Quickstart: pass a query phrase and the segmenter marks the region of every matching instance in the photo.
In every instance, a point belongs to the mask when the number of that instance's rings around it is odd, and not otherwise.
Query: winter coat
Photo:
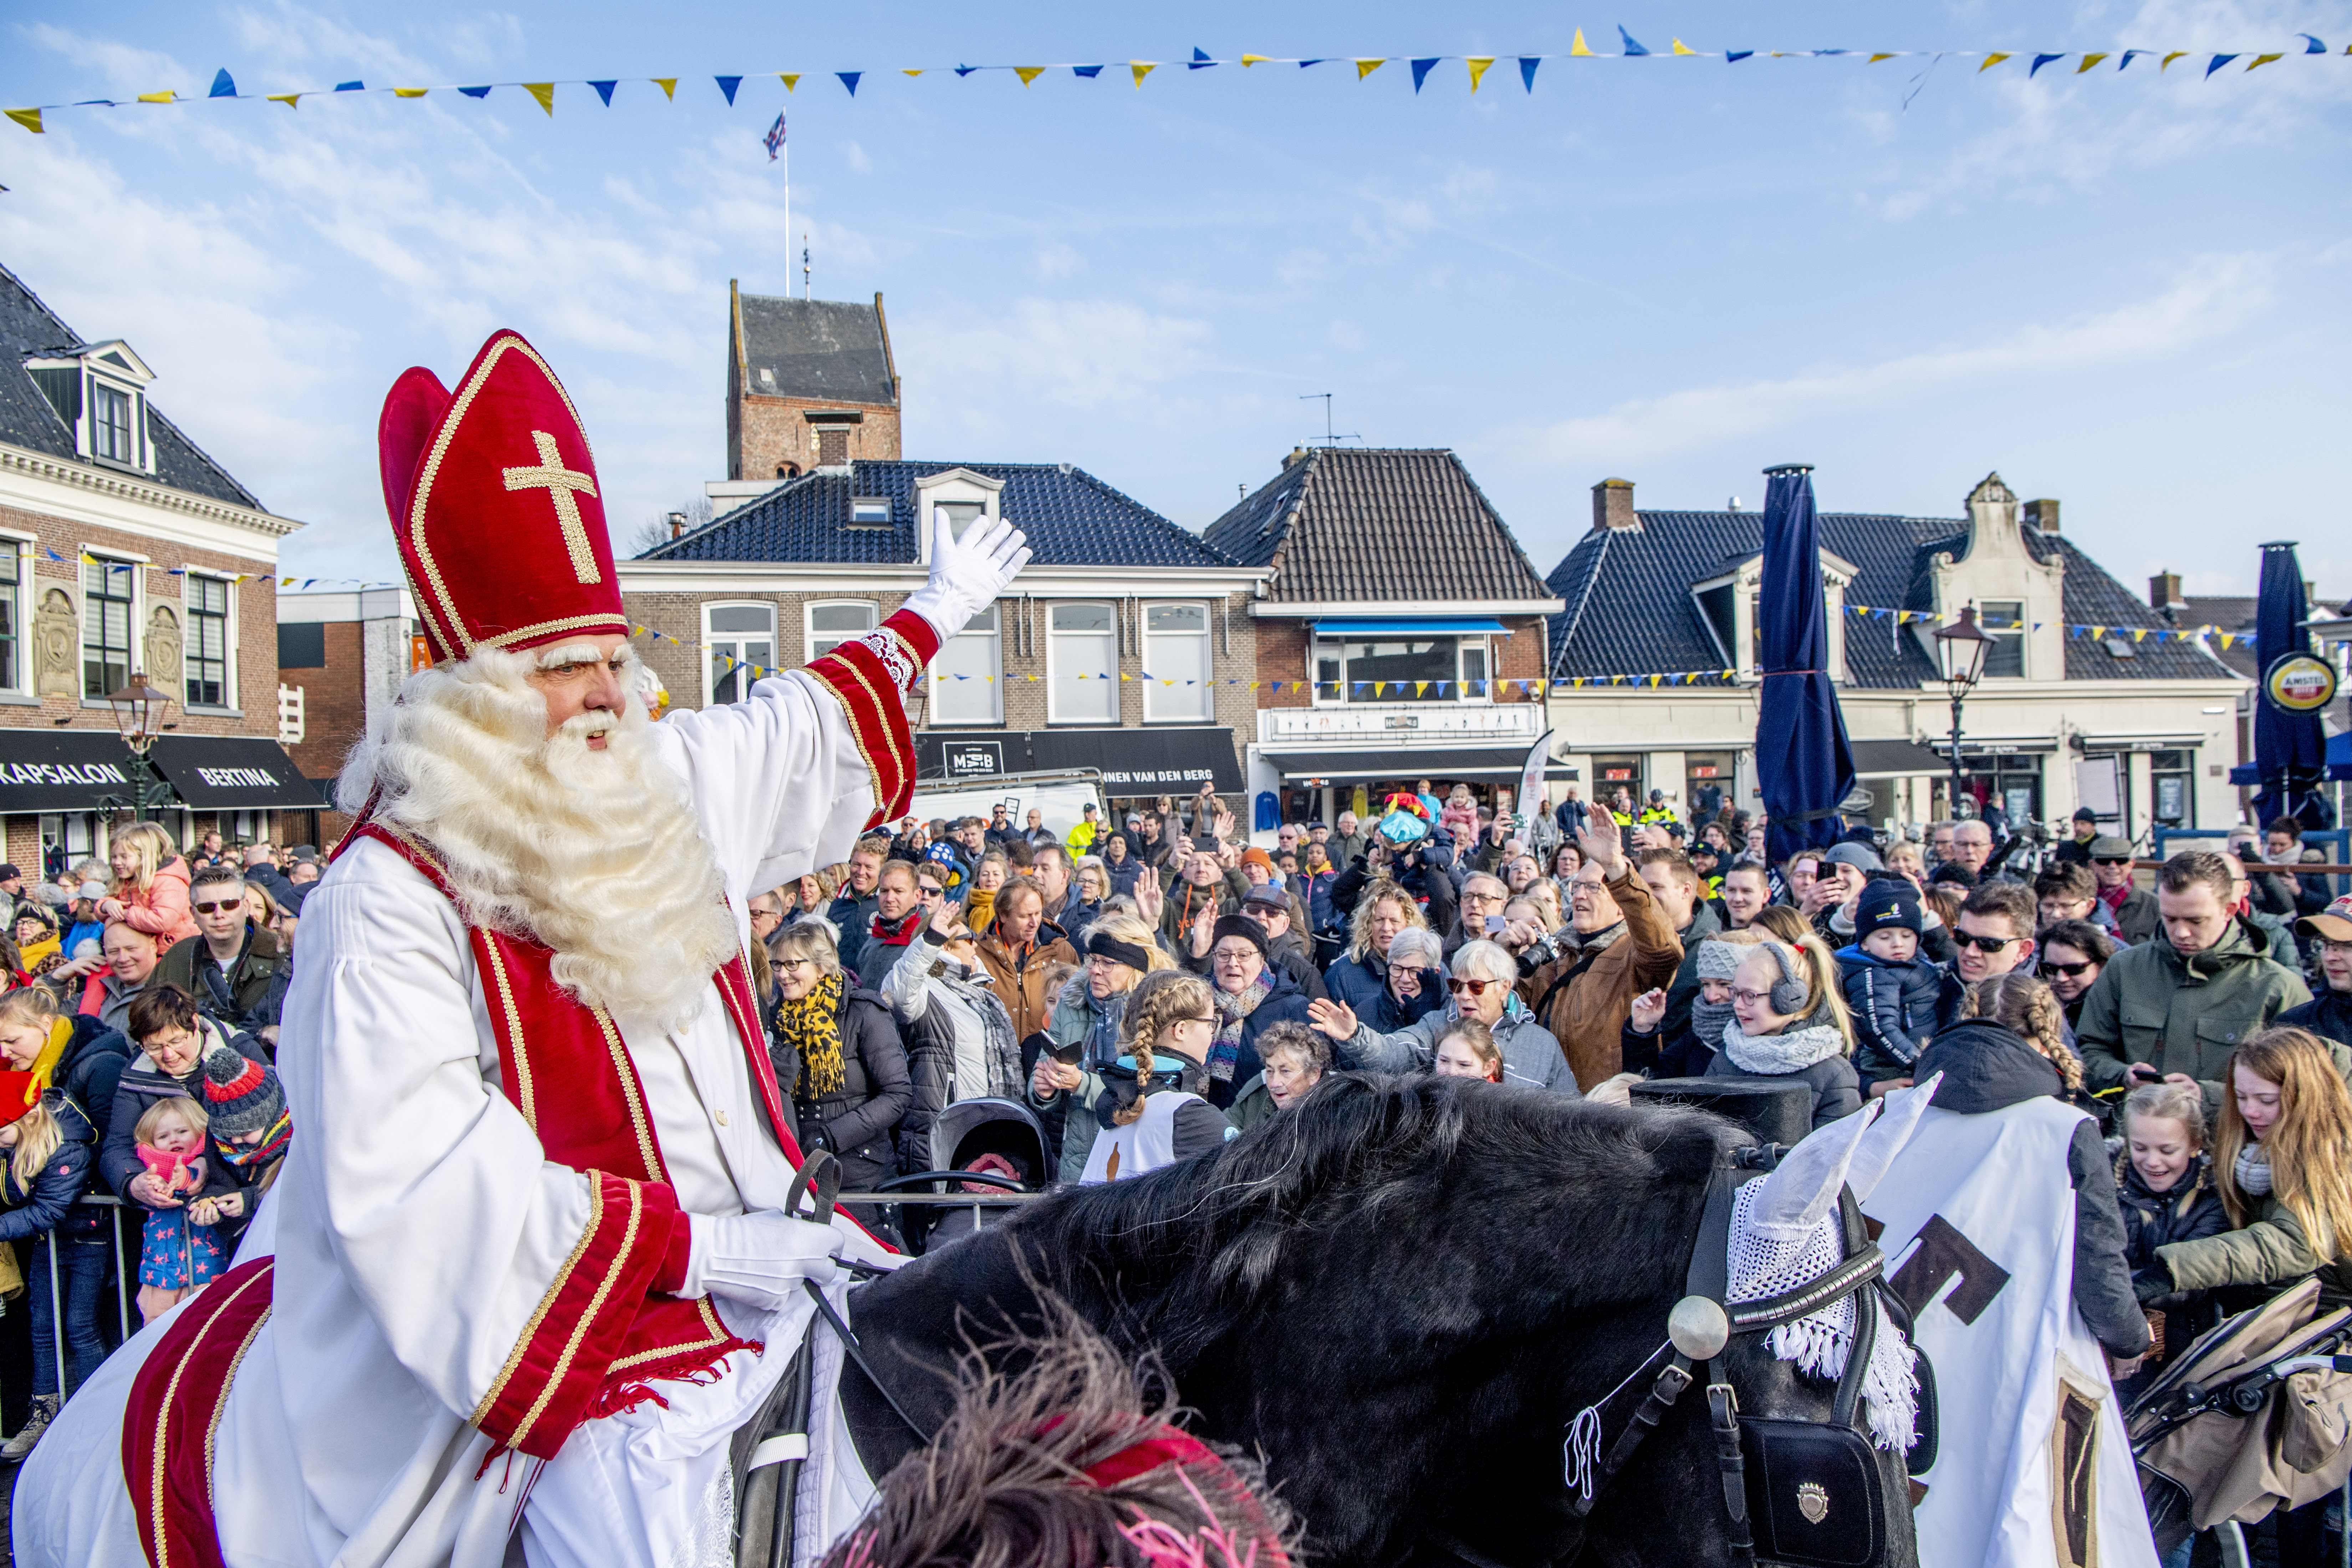
[[[868,1190],[897,1173],[893,1133],[914,1101],[908,1054],[887,999],[876,992],[855,987],[845,993],[839,1024],[844,1076],[840,1089],[810,1100],[798,1091],[803,1065],[792,1047],[772,1042],[770,1053],[781,1085],[793,1102],[803,1149],[818,1145],[834,1151],[842,1166],[844,1187],[853,1191]]]
[[[242,949],[225,974],[212,961],[209,945],[201,938],[174,943],[160,959],[148,984],[173,984],[195,999],[203,1009],[233,1028],[254,1029],[278,1023],[277,1015],[259,1016],[274,994],[282,994],[282,988],[272,984],[282,974],[290,976],[291,957],[281,951],[278,937],[248,922]],[[226,998],[210,987],[210,978],[223,978],[226,988]]]
[[[1843,994],[1853,1019],[1856,1041],[1855,1068],[1864,1088],[1878,1079],[1909,1078],[1918,1053],[1951,1021],[1945,997],[1946,970],[1920,956],[1902,964],[1890,963],[1853,944],[1837,951]]]
[[[1714,1054],[1700,1077],[1780,1078],[1799,1079],[1806,1083],[1813,1093],[1812,1128],[1816,1130],[1861,1109],[1858,1076],[1851,1058],[1843,1054],[1832,1055],[1783,1073],[1757,1072],[1736,1063],[1727,1049]]]
[[[2135,886],[2117,906],[2108,906],[2120,939],[2126,945],[2137,945],[2152,940],[2162,931],[2159,908],[2155,893]]]
[[[1504,1081],[1547,1089],[1572,1099],[1581,1098],[1580,1087],[1557,1038],[1513,995],[1491,1032],[1504,1058]],[[1461,1014],[1450,1004],[1400,1029],[1381,1035],[1360,1024],[1354,1037],[1336,1048],[1337,1065],[1344,1069],[1402,1072],[1428,1070],[1433,1059],[1436,1040]]]
[[[2210,1152],[2199,1152],[2171,1189],[2161,1194],[2150,1190],[2131,1161],[2127,1145],[2116,1151],[2112,1165],[2125,1231],[2126,1262],[2135,1273],[2156,1267],[2158,1247],[2214,1236],[2230,1229],[2226,1209],[2219,1194]]]
[[[1050,1139],[1058,1111],[1061,1134],[1058,1179],[1075,1183],[1081,1178],[1099,1123],[1088,1112],[1101,1091],[1101,1079],[1091,1068],[1084,1068],[1080,1089],[1047,1097],[1037,1096],[1033,1079],[1024,1085],[1024,1099],[1041,1113]],[[1092,996],[1084,970],[1066,980],[1055,998],[1046,1033],[1055,1047],[1086,1043],[1108,1016]],[[1119,1032],[1114,1025],[1108,1029],[1113,1037]]]
[[[1331,892],[1338,877],[1338,871],[1328,870],[1312,874],[1302,871],[1298,879],[1300,891],[1306,900],[1313,930],[1318,932],[1331,932],[1339,931],[1339,921],[1331,902]]]
[[[2095,1120],[2086,1117],[2076,1123],[2067,1152],[2067,1172],[2075,1208],[2072,1276],[2072,1297],[2087,1327],[2110,1354],[2127,1359],[2140,1354],[2149,1344],[2149,1330],[2138,1304],[2125,1256],[2126,1236],[2109,1157]],[[2056,1097],[2062,1085],[2055,1068],[2013,1032],[1989,1021],[1969,1019],[1940,1033],[1915,1064],[1915,1077],[1921,1084],[1940,1072],[1944,1077],[1931,1102],[1939,1109],[1967,1114],[1985,1114],[2038,1097]]]
[[[1248,893],[1249,884],[1238,869],[1224,870],[1220,879],[1202,886],[1183,879],[1163,891],[1163,908],[1158,931],[1180,953],[1189,945],[1190,928],[1203,906],[1213,901],[1217,919],[1238,912],[1241,899]]]
[[[1635,996],[1670,983],[1685,957],[1680,942],[1630,862],[1607,885],[1623,917],[1624,933],[1605,948],[1587,948],[1541,967],[1528,981],[1538,1016],[1562,1045],[1580,1087],[1588,1090],[1622,1069],[1621,1036]]]
[[[2257,1286],[2273,1293],[2315,1275],[2319,1279],[2324,1304],[2332,1307],[2352,1301],[2352,1257],[2335,1245],[2315,1249],[2291,1210],[2272,1193],[2253,1199],[2252,1217],[2245,1227],[2158,1247],[2157,1257],[2176,1291],[2189,1292],[2231,1286]]]
[[[58,1123],[62,1140],[28,1184],[18,1182],[13,1168],[13,1150],[0,1151],[0,1244],[28,1240],[56,1230],[67,1235],[95,1234],[103,1228],[101,1214],[95,1207],[77,1211],[73,1206],[89,1187],[96,1153],[95,1135],[89,1121],[68,1097],[53,1089],[43,1095],[44,1103]],[[36,1288],[47,1289],[47,1280],[36,1280]]]
[[[1350,865],[1365,858],[1370,841],[1363,833],[1341,834],[1335,830],[1325,845],[1337,873],[1342,872]]]
[[[131,1002],[144,986],[126,984],[109,968],[102,968],[87,978],[74,1009],[78,1015],[95,1018],[106,1027],[128,1033],[128,1013]]]
[[[1004,941],[999,926],[992,925],[976,945],[992,986],[1009,1014],[1016,1043],[1047,1026],[1055,996],[1047,989],[1048,971],[1056,964],[1080,965],[1084,960],[1055,921],[1041,921],[1034,942],[1024,951],[1016,951]]]
[[[828,905],[824,915],[839,933],[836,946],[837,957],[843,970],[853,976],[858,974],[862,952],[870,932],[878,904],[873,894],[859,898],[844,884],[844,889]]]
[[[1410,1000],[1399,1000],[1390,988],[1387,964],[1379,953],[1368,948],[1360,958],[1344,955],[1332,963],[1323,976],[1328,998],[1347,1005],[1361,1022],[1379,1033],[1391,1033],[1405,1027],[1445,1005],[1442,976],[1436,971],[1424,972],[1421,994]]]
[[[154,937],[159,949],[197,934],[190,902],[190,870],[185,860],[174,855],[159,867],[144,893],[127,882],[111,894],[126,907],[121,918],[133,928]]]
[[[188,1073],[175,1077],[163,1071],[151,1056],[142,1051],[121,1072],[100,1150],[99,1174],[117,1195],[128,1197],[128,1184],[144,1170],[136,1151],[135,1127],[155,1100],[175,1096],[204,1101],[205,1085],[201,1057]],[[199,1016],[198,1029],[207,1048],[224,1039],[248,1059],[267,1066],[268,1059],[262,1044],[250,1034],[226,1032],[211,1018]],[[225,1162],[211,1160],[207,1164],[225,1165]]]
[[[1711,904],[1703,901],[1696,905],[1690,923],[1675,933],[1684,954],[1668,986],[1667,1010],[1660,1026],[1670,1038],[1688,1031],[1691,1005],[1700,993],[1696,966],[1697,948],[1702,941],[1723,932],[1725,923]]]
[[[1132,853],[1116,861],[1105,857],[1104,868],[1109,879],[1113,896],[1133,897],[1144,866],[1144,862]]]
[[[1277,1114],[1279,1108],[1276,1105],[1262,1071],[1242,1088],[1225,1114],[1229,1123],[1237,1132],[1245,1131]]]
[[[2330,989],[2317,995],[2312,1001],[2281,1013],[2273,1022],[2275,1026],[2291,1026],[2304,1029],[2320,1037],[2347,1046],[2352,1046],[2352,992],[2340,992]]]
[[[1278,965],[1264,972],[1271,984],[1269,993],[1243,1023],[1232,1078],[1210,1080],[1201,1092],[1222,1111],[1232,1105],[1238,1089],[1264,1070],[1255,1042],[1266,1028],[1278,1022],[1292,1021],[1305,1025],[1308,1022],[1307,997]]]
[[[90,1123],[96,1140],[102,1143],[110,1134],[115,1097],[122,1073],[137,1053],[122,1032],[107,1026],[95,1016],[77,1015],[68,1018],[73,1034],[52,1072],[51,1088],[61,1090]]]
[[[2280,1014],[2312,998],[2300,974],[2268,959],[2251,941],[2246,925],[2234,921],[2212,948],[2185,959],[2164,935],[2115,954],[2084,996],[2075,1033],[2086,1089],[2096,1091],[2122,1085],[2129,1064],[2146,1063],[2163,1074],[2181,1072],[2201,1082],[2209,1125],[2218,1125],[2224,1065],[2236,1046],[2252,1033],[2273,1024]]]

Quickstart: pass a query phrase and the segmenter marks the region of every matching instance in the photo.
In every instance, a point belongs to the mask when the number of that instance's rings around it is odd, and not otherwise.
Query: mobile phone
[[[1505,929],[1507,922],[1504,917],[1497,915],[1489,915],[1485,918],[1485,930],[1490,933],[1498,932]]]
[[[1050,1053],[1055,1061],[1065,1066],[1076,1066],[1081,1061],[1085,1047],[1084,1037],[1066,1045],[1056,1045]]]

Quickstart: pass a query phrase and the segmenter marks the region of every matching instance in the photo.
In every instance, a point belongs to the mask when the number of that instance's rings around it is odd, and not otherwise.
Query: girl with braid
[[[1090,1184],[1123,1179],[1213,1150],[1236,1131],[1202,1094],[1208,1081],[1205,1065],[1220,1020],[1207,981],[1178,970],[1160,970],[1146,973],[1129,994],[1123,1020],[1125,1049],[1116,1062],[1101,1069],[1105,1090],[1094,1106],[1098,1129],[1081,1180]]]
[[[2063,1009],[2046,983],[2021,970],[1987,977],[1969,988],[1963,1008],[1963,1017],[1987,1020],[2009,1029],[2043,1057],[2059,1074],[2062,1087],[2059,1098],[2105,1121],[2106,1110],[2084,1089],[2082,1061],[2068,1044]]]

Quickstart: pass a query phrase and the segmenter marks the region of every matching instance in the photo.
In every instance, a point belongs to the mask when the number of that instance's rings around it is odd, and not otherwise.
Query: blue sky
[[[310,524],[286,546],[290,574],[380,578],[395,571],[375,469],[373,427],[383,390],[411,363],[452,378],[493,328],[517,327],[544,350],[583,406],[617,533],[723,478],[726,288],[796,292],[805,229],[821,298],[887,297],[914,458],[1074,461],[1196,529],[1324,428],[1316,393],[1335,393],[1334,425],[1374,445],[1456,447],[1543,571],[1589,526],[1591,484],[1622,474],[1646,507],[1759,505],[1766,465],[1810,460],[1824,508],[1950,514],[1986,471],[2063,503],[2066,530],[2130,584],[2168,567],[2202,592],[2252,592],[2259,541],[2296,537],[2325,593],[2352,595],[2346,365],[2352,363],[2351,0],[1929,0],[1906,6],[1790,0],[1619,0],[1615,8],[1329,3],[976,6],[917,0],[767,6],[118,4],[103,9],[16,0],[0,18],[0,106],[206,87],[224,66],[247,95],[302,88],[630,77],[606,109],[587,87],[559,87],[552,119],[520,91],[56,111],[39,138],[0,121],[0,257],[84,334],[127,337],[160,373],[156,401],[276,510]],[[1460,61],[1440,65],[1417,96],[1402,59],[1360,82],[1349,64],[1157,70],[1138,91],[1122,62],[1138,58],[1566,52],[1575,30],[1614,52],[1621,24],[1652,48],[2200,50],[2167,71],[1951,59],[1551,60],[1527,94],[1507,58],[1473,98]],[[2205,52],[2297,48],[2305,31],[2335,53],[2200,77]],[[1101,77],[924,74],[902,67],[1099,61]],[[793,227],[760,137],[781,106],[791,110]],[[747,75],[731,110],[710,78]],[[854,100],[827,72],[867,71]],[[769,70],[809,72],[791,96]],[[675,103],[644,78],[679,76]]]

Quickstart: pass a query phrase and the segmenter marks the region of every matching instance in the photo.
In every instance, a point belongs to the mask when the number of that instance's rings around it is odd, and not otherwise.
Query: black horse
[[[917,1425],[934,1427],[951,1404],[940,1373],[967,1343],[1039,1330],[1038,1292],[1058,1295],[1129,1352],[1157,1354],[1196,1415],[1196,1433],[1262,1453],[1282,1496],[1304,1521],[1311,1560],[1378,1568],[1709,1565],[1729,1562],[1730,1522],[1702,1390],[1690,1390],[1580,1518],[1564,1476],[1563,1439],[1578,1412],[1617,1391],[1666,1340],[1666,1316],[1683,1292],[1712,1170],[1748,1137],[1731,1123],[1693,1110],[1605,1108],[1468,1079],[1341,1075],[1217,1153],[1126,1182],[1064,1192],[851,1294],[851,1321],[873,1366]],[[1720,1360],[1745,1415],[1826,1423],[1832,1394],[1746,1334]],[[878,1479],[918,1441],[865,1376],[849,1367],[839,1393],[863,1464]],[[1887,1565],[1917,1562],[1900,1458],[1879,1454]],[[1604,1442],[1613,1445],[1648,1387],[1645,1376],[1607,1399]]]

